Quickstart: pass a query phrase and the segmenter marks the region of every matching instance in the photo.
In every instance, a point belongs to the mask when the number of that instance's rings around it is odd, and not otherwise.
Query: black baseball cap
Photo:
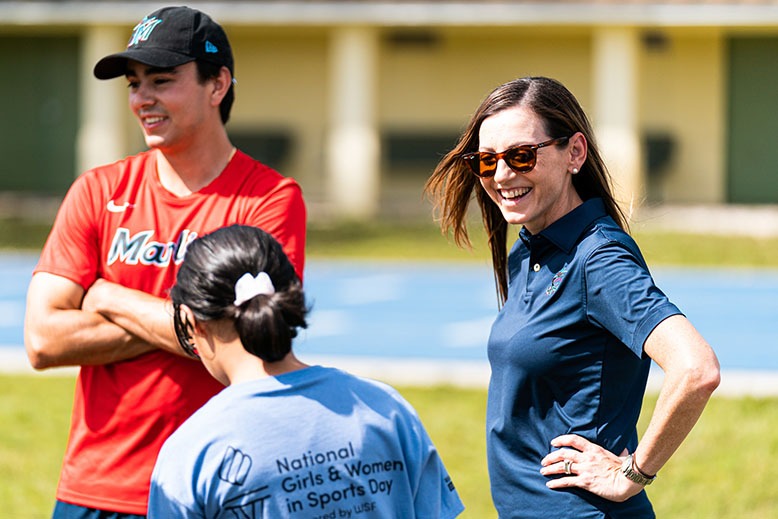
[[[168,68],[175,67],[192,61],[199,60],[227,67],[234,76],[234,62],[231,48],[224,29],[206,14],[191,8],[182,6],[162,8],[148,15],[134,28],[127,46],[127,50],[107,56],[98,61],[93,70],[94,75],[99,79],[110,79],[125,75],[129,58],[152,67]]]

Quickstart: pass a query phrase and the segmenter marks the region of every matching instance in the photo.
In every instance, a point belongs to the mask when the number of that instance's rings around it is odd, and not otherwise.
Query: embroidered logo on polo
[[[162,23],[162,20],[155,18],[144,18],[133,30],[133,32],[128,44],[128,48],[142,42],[147,41],[151,34],[158,24]]]
[[[546,295],[553,295],[557,290],[562,281],[566,275],[568,271],[568,267],[566,264],[563,269],[556,273],[551,283],[546,290]]]
[[[187,229],[180,232],[176,240],[165,243],[153,240],[154,230],[141,231],[132,236],[128,229],[119,227],[116,231],[112,241],[107,260],[107,265],[111,265],[117,261],[130,265],[142,264],[163,267],[170,265],[171,263],[178,264],[182,263],[188,244],[198,237],[196,233]]]

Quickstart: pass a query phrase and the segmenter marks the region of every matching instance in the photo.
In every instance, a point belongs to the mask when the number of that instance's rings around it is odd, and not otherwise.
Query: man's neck
[[[226,137],[219,140],[218,144],[205,146],[192,147],[178,152],[168,150],[164,151],[157,149],[157,171],[159,179],[164,188],[177,196],[186,196],[200,190],[208,185],[220,175],[232,158],[236,149]]]

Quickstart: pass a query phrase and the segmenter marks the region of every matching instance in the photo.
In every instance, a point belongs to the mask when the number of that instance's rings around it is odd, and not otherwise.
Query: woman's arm
[[[669,459],[689,433],[699,418],[713,391],[718,387],[720,380],[720,370],[718,361],[712,349],[687,319],[679,314],[664,320],[654,329],[645,342],[644,351],[664,370],[665,378],[651,420],[634,454],[635,465],[645,474],[655,475]]]
[[[634,465],[644,475],[654,476],[665,464],[687,436],[699,418],[711,395],[720,382],[720,370],[718,361],[712,349],[686,318],[681,315],[672,315],[657,325],[645,341],[644,350],[665,372],[665,379],[649,425],[633,455]],[[541,472],[545,475],[568,475],[547,481],[548,488],[579,487],[612,501],[623,501],[643,490],[641,485],[629,480],[621,471],[621,466],[628,452],[623,452],[618,456],[577,435],[563,435],[552,440],[552,445],[560,448],[543,458]]]

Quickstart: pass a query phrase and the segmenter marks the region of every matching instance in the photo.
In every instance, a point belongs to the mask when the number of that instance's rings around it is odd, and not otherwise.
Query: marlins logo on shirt
[[[556,292],[560,284],[564,278],[568,271],[568,267],[566,264],[565,267],[557,273],[552,280],[551,284],[546,288],[546,294],[550,296]]]
[[[176,240],[165,243],[153,240],[154,230],[141,231],[132,236],[128,229],[119,227],[116,231],[112,241],[106,264],[111,265],[117,261],[130,265],[135,265],[139,263],[145,265],[168,266],[172,260],[176,264],[180,264],[183,260],[188,244],[198,237],[197,233],[186,229],[180,232]]]

